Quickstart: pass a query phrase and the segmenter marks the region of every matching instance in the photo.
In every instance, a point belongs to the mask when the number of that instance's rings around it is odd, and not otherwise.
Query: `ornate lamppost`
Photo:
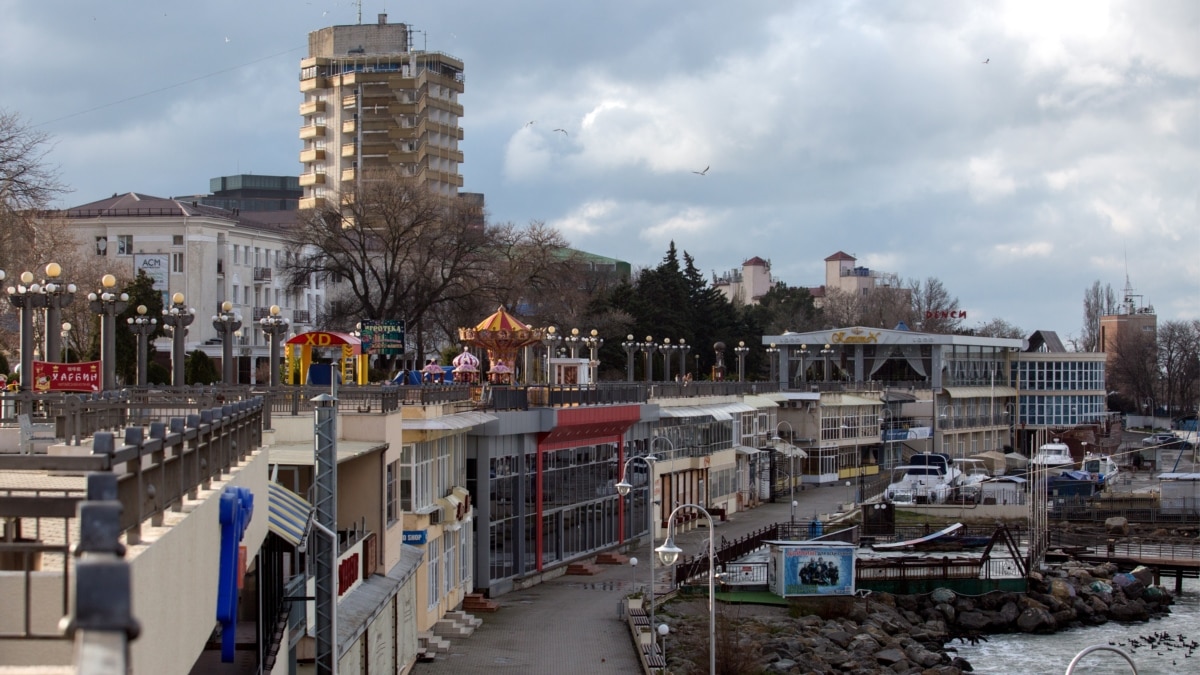
[[[242,325],[240,313],[233,312],[233,302],[226,300],[220,305],[221,313],[212,317],[212,325],[222,340],[222,380],[225,385],[235,384],[234,379],[235,373],[233,357],[233,348],[234,334],[239,331]]]
[[[709,539],[708,554],[709,561],[708,588],[710,618],[709,623],[709,675],[715,675],[716,671],[715,610],[715,592],[716,562],[714,542],[714,529],[711,514],[701,506],[694,504],[683,504],[673,509],[668,518],[668,531],[666,541],[660,546],[655,549],[659,556],[660,562],[667,567],[674,565],[682,551],[675,543],[674,536],[675,518],[681,510],[689,508],[696,510],[708,520]]]
[[[102,287],[96,292],[88,293],[89,309],[101,317],[102,390],[116,389],[116,316],[127,309],[129,296],[123,292],[118,295],[113,290],[118,280],[111,274],[105,274],[101,281]]]
[[[623,498],[629,494],[633,487],[628,481],[629,467],[632,462],[641,461],[646,464],[648,473],[646,502],[648,534],[651,549],[653,549],[654,535],[654,526],[653,522],[654,508],[655,463],[658,458],[652,455],[629,457],[624,463],[621,480],[614,485],[619,495]],[[655,596],[654,586],[655,580],[653,550],[649,556],[650,580],[650,585],[647,590],[648,604],[648,614],[651,626],[653,625]],[[636,566],[636,558],[632,558],[630,563]]]
[[[569,350],[570,358],[574,359],[578,358],[578,350],[580,347],[584,338],[581,336],[578,328],[572,328],[570,334],[563,340]]]
[[[677,349],[677,346],[672,344],[670,338],[666,337],[663,342],[659,349],[662,353],[664,358],[664,381],[670,382],[670,374],[672,355],[673,351]]]
[[[829,373],[828,369],[829,365],[829,357],[834,351],[828,343],[819,351],[824,361],[823,380],[827,382],[830,381]]]
[[[269,340],[269,386],[273,388],[279,385],[280,342],[289,330],[289,320],[280,315],[281,309],[278,305],[272,305],[269,310],[269,315],[260,319],[260,326]]]
[[[592,329],[589,335],[583,338],[583,342],[589,351],[589,364],[592,369],[590,380],[593,384],[598,380],[599,364],[599,348],[604,344],[604,339],[598,336],[598,330]]]
[[[195,317],[195,309],[184,305],[185,297],[183,293],[177,292],[172,295],[172,306],[162,309],[163,319],[163,325],[172,328],[172,386],[181,387],[185,385],[185,339],[187,332],[187,326],[193,322]]]
[[[149,336],[157,329],[157,319],[146,316],[147,308],[144,304],[136,307],[137,316],[127,318],[128,325],[137,337],[137,386],[146,386],[148,381],[147,364]]]
[[[621,345],[626,352],[627,360],[626,368],[627,370],[627,382],[634,382],[634,357],[641,345],[635,340],[633,335],[629,334]]]
[[[550,385],[552,377],[551,372],[551,363],[550,359],[554,356],[557,346],[563,338],[558,334],[555,326],[549,326],[543,335],[542,342],[546,349],[545,372],[545,383]]]
[[[685,338],[680,338],[678,348],[680,355],[679,364],[680,368],[680,372],[682,379],[687,380],[688,371],[687,366],[687,355],[691,348],[686,342]]]
[[[775,343],[770,343],[769,347],[765,350],[768,356],[770,365],[770,371],[769,380],[777,384],[781,381],[778,371],[778,360],[780,351]]]
[[[67,363],[69,360],[69,336],[73,326],[68,322],[63,322],[61,325],[62,351],[62,363]]]
[[[61,348],[61,332],[53,328],[61,325],[61,310],[73,302],[77,288],[74,283],[63,286],[59,279],[62,273],[62,268],[57,262],[51,262],[44,267],[47,280],[42,289],[45,295],[46,318],[45,329],[45,352],[43,356],[46,361],[53,361],[60,358]]]
[[[802,343],[796,353],[799,355],[800,361],[800,382],[806,382],[807,378],[807,366],[806,361],[810,351],[807,346],[807,344]]]
[[[640,348],[644,354],[645,366],[644,378],[646,383],[651,383],[653,380],[653,361],[652,357],[658,346],[653,340],[652,336],[647,335],[645,341],[641,343]]]
[[[738,346],[734,348],[738,362],[738,378],[739,382],[743,382],[745,378],[745,359],[749,349],[745,344],[744,341],[739,341]]]
[[[35,308],[45,307],[46,297],[41,291],[40,285],[34,283],[34,275],[27,270],[20,275],[20,284],[7,287],[10,304],[20,310],[20,349],[21,353],[19,391],[30,391],[32,387],[32,366],[34,347],[34,339],[33,312]]]

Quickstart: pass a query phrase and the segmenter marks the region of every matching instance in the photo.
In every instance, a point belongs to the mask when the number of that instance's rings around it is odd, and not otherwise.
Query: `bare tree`
[[[1170,414],[1176,415],[1192,408],[1196,402],[1194,391],[1196,366],[1200,357],[1200,331],[1196,321],[1168,321],[1158,327],[1157,342],[1158,365],[1161,379],[1160,396]]]
[[[965,314],[959,309],[958,299],[950,294],[941,281],[934,277],[929,277],[922,281],[915,279],[909,280],[908,285],[911,295],[911,315],[909,325],[918,327],[922,332],[947,334],[955,332],[961,325]]]
[[[1019,339],[1024,337],[1025,333],[1020,327],[1001,318],[994,318],[989,321],[978,324],[972,331],[973,335],[984,337],[1013,338]]]
[[[360,187],[304,214],[289,250],[288,262],[283,271],[290,284],[300,286],[312,275],[331,281],[338,287],[325,320],[332,327],[349,328],[360,319],[405,319],[411,334],[417,336],[417,353],[423,353],[422,326],[429,313],[441,305],[464,299],[478,288],[491,263],[491,237],[487,228],[480,225],[475,214],[458,199],[434,194],[413,179],[392,171],[365,175]]]
[[[828,327],[843,327],[857,325],[862,313],[861,296],[855,293],[829,288],[826,292],[821,305],[821,315],[824,321],[824,325]]]
[[[1084,311],[1082,332],[1078,347],[1079,351],[1093,352],[1102,350],[1103,346],[1099,344],[1099,323],[1102,316],[1110,315],[1116,313],[1116,295],[1110,284],[1102,285],[1098,279],[1085,292],[1083,302]]]
[[[41,210],[47,208],[54,198],[68,191],[60,180],[56,169],[46,163],[46,156],[51,147],[50,136],[28,127],[16,113],[0,109],[0,269],[11,269],[18,253],[30,245],[33,239],[33,221]]]

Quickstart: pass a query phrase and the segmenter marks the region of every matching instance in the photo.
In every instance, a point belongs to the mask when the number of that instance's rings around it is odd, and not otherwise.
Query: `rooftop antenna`
[[[357,6],[357,24],[360,25],[362,24],[362,0],[357,0],[356,4]]]

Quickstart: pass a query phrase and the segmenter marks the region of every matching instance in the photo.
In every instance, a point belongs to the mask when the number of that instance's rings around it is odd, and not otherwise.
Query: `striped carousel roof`
[[[501,305],[497,311],[475,326],[475,330],[480,331],[511,331],[526,330],[531,328],[514,317]]]

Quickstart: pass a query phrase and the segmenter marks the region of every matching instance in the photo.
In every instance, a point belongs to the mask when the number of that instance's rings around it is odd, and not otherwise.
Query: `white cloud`
[[[1007,171],[1002,159],[997,153],[986,157],[973,157],[969,159],[967,167],[968,184],[971,195],[978,201],[988,201],[1013,194],[1016,189],[1016,181]]]
[[[1039,241],[1037,242],[998,244],[992,248],[997,254],[1016,259],[1023,259],[1031,257],[1038,257],[1042,258],[1051,256],[1054,251],[1054,247],[1053,243],[1045,241]]]

